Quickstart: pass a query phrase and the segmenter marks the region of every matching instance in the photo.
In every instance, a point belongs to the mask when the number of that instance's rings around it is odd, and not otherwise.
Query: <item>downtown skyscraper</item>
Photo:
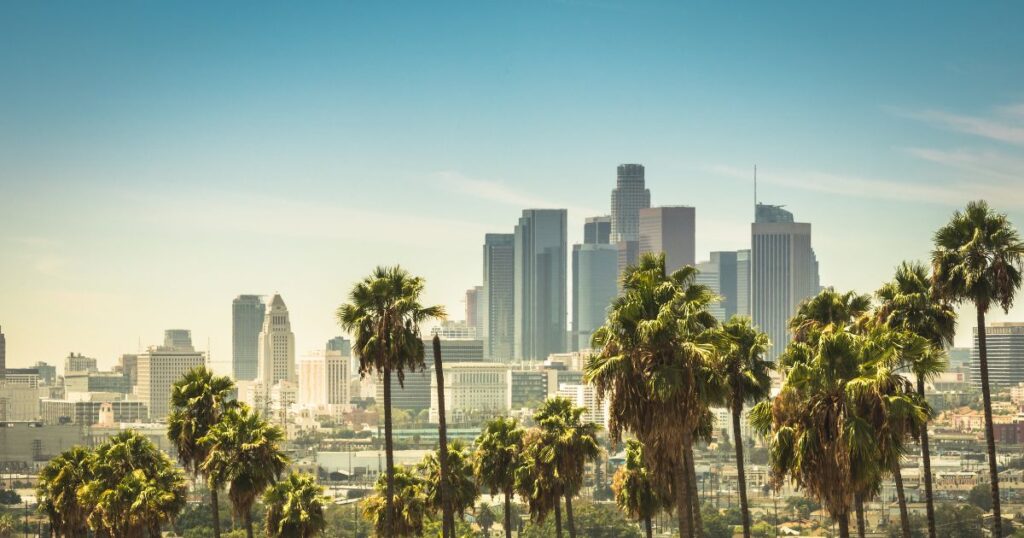
[[[293,383],[297,381],[295,366],[295,338],[290,326],[290,319],[287,307],[279,294],[275,294],[266,312],[258,342],[258,374],[257,378],[263,385],[265,389],[269,389],[279,381],[288,381]]]
[[[794,222],[793,214],[777,206],[760,204],[756,204],[755,221],[752,225],[751,272],[751,295],[752,317],[756,325],[769,336],[772,344],[767,357],[773,361],[782,353],[789,341],[788,322],[802,301],[816,294],[820,289],[818,263],[811,243],[811,224]]]
[[[515,322],[514,357],[521,359],[546,359],[549,354],[565,352],[567,333],[567,209],[528,209],[524,211],[515,228],[514,257]]]
[[[257,378],[259,337],[265,317],[266,307],[260,295],[240,295],[232,301],[232,372],[235,380],[253,380]]]
[[[616,247],[609,244],[610,236],[610,217],[592,217],[585,220],[583,244],[573,244],[572,257],[572,302],[573,322],[570,347],[573,351],[590,348],[590,340],[594,331],[605,323],[608,306],[617,294],[618,274],[618,253]]]
[[[514,286],[515,276],[515,234],[490,233],[485,235],[483,250],[483,284],[478,304],[482,319],[482,328],[478,328],[478,334],[484,339],[484,353],[487,360],[508,361],[513,358],[515,331],[515,290]]]
[[[671,273],[687,265],[694,265],[696,261],[695,246],[695,208],[687,206],[669,206],[667,207],[645,208],[639,210],[638,234],[639,238],[639,253],[664,253],[667,273]]]
[[[645,168],[639,164],[622,164],[617,167],[616,185],[611,194],[611,206],[610,243],[617,246],[619,251],[618,270],[620,274],[625,267],[636,262],[639,251],[639,214],[641,209],[650,208],[650,192],[645,186]]]

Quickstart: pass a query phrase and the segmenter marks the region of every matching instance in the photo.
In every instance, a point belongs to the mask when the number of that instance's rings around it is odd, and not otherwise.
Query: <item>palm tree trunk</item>
[[[210,490],[211,506],[213,518],[213,526],[214,538],[220,538],[219,502],[217,488],[211,485],[210,484]]]
[[[432,342],[434,359],[434,366],[437,384],[437,389],[439,420],[439,460],[441,481],[438,486],[443,513],[442,518],[442,538],[454,538],[454,519],[453,508],[447,500],[447,454],[446,415],[444,393],[444,382],[440,341],[439,336],[435,335]]]
[[[251,514],[251,506],[244,512],[244,521],[248,538],[254,538],[253,526]]]
[[[689,486],[689,475],[685,460],[682,460],[675,471],[674,484],[677,516],[679,521],[679,533],[681,538],[689,538],[693,536],[692,523],[692,503],[690,499]],[[690,439],[690,435],[684,433],[684,444],[688,444]]]
[[[741,427],[742,400],[737,399],[733,403],[733,411],[732,415],[733,429],[734,434],[733,439],[735,447],[737,470],[737,476],[744,538],[750,538],[750,520],[746,486],[743,447],[740,433]]]
[[[653,538],[653,533],[651,517],[649,516],[644,518],[644,521],[646,538]]]
[[[695,471],[695,465],[692,447],[692,443],[686,447],[685,458],[688,477],[688,482],[689,492],[692,503],[692,514],[693,536],[697,538],[704,538],[704,531],[701,510],[701,504],[697,489],[697,483]]]
[[[900,463],[898,460],[894,463],[892,472],[897,493],[899,507],[902,532],[903,538],[911,538],[911,529],[905,494],[903,481],[901,473]]]
[[[566,492],[565,496],[567,529],[568,528],[570,538],[576,538],[576,533],[572,503],[572,496]]]
[[[859,495],[856,495],[855,500],[855,508],[857,528],[858,538],[865,538],[866,529],[863,497]]]
[[[511,502],[512,494],[511,489],[505,491],[504,499],[505,509],[504,515],[505,529],[506,538],[512,538],[511,519]]]
[[[562,538],[561,508],[561,502],[560,498],[556,496],[555,501],[555,508],[554,506],[555,517],[556,533],[558,538]]]
[[[933,495],[933,489],[930,456],[928,429],[926,423],[921,432],[921,446],[922,460],[923,464],[926,510],[928,526],[928,534],[929,538],[936,538],[936,528]],[[925,398],[925,385],[923,376],[917,376],[917,388],[918,394],[923,402]]]
[[[977,310],[977,332],[979,351],[979,367],[982,387],[985,423],[985,431],[988,455],[992,503],[993,524],[992,535],[998,538],[1002,536],[1000,499],[996,458],[996,452],[992,419],[992,411],[987,359],[987,348],[985,322],[985,311],[979,306]]]
[[[840,538],[849,538],[850,535],[849,530],[849,521],[847,513],[842,513],[837,517],[839,529],[839,534]]]
[[[391,372],[389,367],[385,367],[383,372],[384,396],[385,445],[386,459],[386,488],[385,511],[385,527],[387,536],[394,536],[393,511],[394,469],[394,462],[392,428],[392,401]]]

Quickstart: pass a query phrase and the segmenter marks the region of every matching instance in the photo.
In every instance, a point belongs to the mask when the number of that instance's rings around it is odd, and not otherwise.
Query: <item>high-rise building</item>
[[[351,341],[341,336],[337,336],[327,341],[325,348],[326,351],[335,351],[340,352],[342,356],[351,357]]]
[[[671,273],[687,265],[695,265],[695,208],[687,206],[669,206],[665,207],[645,208],[639,211],[639,253],[665,253],[666,272]]]
[[[611,216],[598,216],[596,217],[590,217],[586,218],[584,226],[584,244],[610,244],[611,228]]]
[[[521,359],[544,359],[550,354],[564,351],[567,337],[567,209],[526,209],[515,228],[514,302],[515,322],[514,357]]]
[[[297,362],[298,378],[298,389],[297,400],[299,404],[314,406],[349,404],[349,383],[350,379],[349,356],[344,354],[339,350],[328,350],[324,352],[317,352],[303,357]]]
[[[751,317],[751,278],[750,249],[736,251],[736,273],[737,277],[736,288],[736,315]]]
[[[266,312],[259,337],[258,358],[258,381],[268,390],[279,381],[285,380],[293,383],[297,381],[295,369],[295,339],[290,327],[289,312],[283,300],[279,294],[275,294]]]
[[[724,322],[738,313],[738,296],[739,290],[738,259],[739,253],[734,251],[715,251],[710,253],[710,260],[698,263],[696,266],[699,272],[696,282],[709,286],[720,298],[719,302],[711,306],[710,310],[715,317]]]
[[[614,245],[588,243],[573,245],[572,259],[573,269],[572,295],[573,299],[573,317],[572,350],[589,349],[591,337],[594,331],[605,323],[608,307],[617,294],[618,282],[618,251]]]
[[[178,347],[156,346],[137,356],[137,373],[136,396],[146,404],[152,421],[164,421],[168,413],[171,387],[180,377],[193,368],[206,365],[206,357],[204,353]]]
[[[81,354],[77,354],[72,352],[65,359],[64,375],[78,373],[93,372],[97,371],[97,362],[95,358],[86,357]]]
[[[485,345],[485,355],[490,360],[507,361],[513,359],[513,342],[515,334],[514,252],[515,234],[486,234],[483,249],[483,288],[478,307],[482,315],[482,335]]]
[[[995,322],[985,326],[986,336],[985,340],[986,345],[989,380],[990,385],[994,387],[1005,387],[1014,386],[1024,381],[1024,370],[1020,369],[1024,361],[1024,322]],[[979,343],[977,327],[973,328],[973,346],[971,351],[969,368],[971,382],[977,389],[981,387]]]
[[[722,280],[719,271],[719,265],[711,261],[705,261],[699,263],[695,266],[698,271],[695,281],[696,284],[703,285],[710,289],[714,293],[720,297],[722,296],[721,288]],[[720,321],[726,320],[725,313],[721,300],[708,305],[707,309],[714,317]]]
[[[483,286],[476,286],[467,290],[466,295],[466,302],[465,313],[467,325],[481,331],[483,324],[483,319],[484,313],[480,306],[483,293]]]
[[[755,324],[769,336],[772,344],[767,357],[773,360],[783,352],[789,341],[788,320],[794,315],[799,304],[819,291],[818,263],[811,242],[811,224],[794,222],[793,215],[779,206],[757,204],[756,219],[752,226],[751,275],[752,317]]]
[[[260,295],[240,295],[232,301],[232,370],[235,380],[253,380],[257,378],[259,337],[265,317],[266,306]]]
[[[184,351],[194,351],[190,330],[180,329],[169,329],[165,331],[163,347]]]
[[[650,208],[650,192],[645,186],[645,171],[643,166],[639,164],[620,164],[617,169],[616,187],[611,194],[610,242],[615,243],[623,241],[638,240],[639,209]]]
[[[0,380],[4,379],[4,374],[6,367],[6,340],[5,336],[2,331],[2,327],[0,327]]]

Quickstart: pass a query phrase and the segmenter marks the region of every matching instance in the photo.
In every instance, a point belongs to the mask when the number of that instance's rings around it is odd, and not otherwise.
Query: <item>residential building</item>
[[[444,390],[446,419],[457,424],[470,418],[487,417],[508,413],[508,365],[500,363],[468,362],[446,364],[444,370]],[[438,405],[436,376],[431,377],[429,421],[437,423],[440,416]]]
[[[772,344],[767,355],[773,361],[783,352],[789,341],[788,322],[802,301],[817,294],[820,290],[818,266],[811,239],[811,224],[794,222],[793,215],[779,206],[760,204],[756,206],[756,217],[752,227],[751,272],[752,317],[755,324],[768,335]]]
[[[65,358],[64,375],[76,373],[97,371],[97,362],[95,358],[86,357],[81,354],[71,353]]]
[[[548,354],[564,351],[567,337],[567,209],[525,209],[515,229],[514,301],[515,321],[514,357],[521,359],[544,359]]]
[[[664,253],[665,257],[666,272],[671,273],[687,265],[694,265],[696,261],[695,246],[695,208],[687,206],[668,206],[664,207],[646,208],[639,210],[639,251],[641,255],[645,253]]]
[[[265,317],[266,307],[261,296],[257,295],[239,295],[232,301],[232,372],[235,380],[255,380],[258,373],[258,359],[259,337]]]
[[[1024,362],[1024,322],[993,322],[985,327],[986,337],[987,359],[990,387],[1010,387],[1024,381],[1024,371],[1021,367]],[[981,388],[980,367],[979,340],[976,326],[973,330],[973,346],[971,354],[970,371],[970,380],[974,387]]]
[[[483,279],[482,294],[478,306],[482,315],[482,334],[485,344],[485,355],[488,360],[507,361],[512,360],[515,332],[515,294],[514,290],[515,268],[515,234],[486,234],[483,249]]]
[[[177,347],[154,346],[137,356],[137,375],[136,394],[139,400],[145,403],[153,422],[164,421],[169,411],[169,401],[171,388],[176,381],[193,368],[207,365],[205,353]]]
[[[585,244],[573,245],[572,258],[573,330],[571,340],[571,350],[589,349],[592,333],[606,322],[608,306],[618,293],[618,252],[616,247],[608,244]]]

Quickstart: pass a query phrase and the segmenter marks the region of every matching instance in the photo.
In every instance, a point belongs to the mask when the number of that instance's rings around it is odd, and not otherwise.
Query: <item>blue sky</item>
[[[569,207],[574,241],[584,216],[607,213],[617,163],[644,163],[654,204],[689,204],[698,207],[698,254],[749,245],[752,166],[759,166],[761,200],[783,204],[812,224],[824,282],[845,289],[874,290],[900,260],[927,256],[931,232],[968,199],[984,197],[1024,227],[1024,68],[1023,4],[1015,3],[793,3],[699,4],[586,1],[539,2],[333,3],[295,5],[251,2],[121,4],[17,2],[0,7],[0,316],[12,364],[59,360],[72,349],[111,362],[116,354],[157,342],[164,327],[187,327],[222,366],[230,357],[230,301],[235,294],[281,292],[289,305],[300,350],[316,348],[337,331],[331,314],[353,282],[379,263],[401,263],[428,279],[428,298],[462,317],[462,290],[480,282],[480,244],[486,231],[510,231],[522,207]]]

